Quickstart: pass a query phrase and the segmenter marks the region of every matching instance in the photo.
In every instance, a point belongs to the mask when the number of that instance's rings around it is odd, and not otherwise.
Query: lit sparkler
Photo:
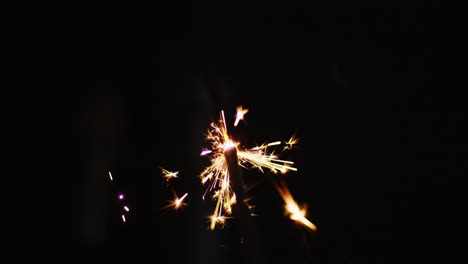
[[[293,149],[293,145],[298,144],[298,140],[294,135],[287,141],[276,141],[267,143],[251,148],[245,148],[237,142],[233,140],[228,132],[225,116],[222,110],[218,122],[213,122],[207,132],[206,139],[211,145],[210,147],[202,150],[200,155],[205,156],[210,155],[210,164],[199,174],[202,184],[207,186],[202,198],[204,199],[210,192],[211,198],[217,202],[211,216],[207,216],[210,220],[210,229],[213,230],[218,225],[222,227],[226,225],[226,221],[233,212],[232,206],[238,202],[242,219],[253,214],[248,210],[253,206],[247,205],[248,198],[243,184],[243,180],[241,176],[240,167],[247,169],[252,168],[260,170],[262,173],[266,169],[274,173],[286,173],[290,171],[297,171],[297,168],[293,167],[294,162],[286,160],[280,159],[272,148],[283,144],[283,150]],[[292,197],[284,182],[281,185],[275,184],[276,189],[280,194],[285,203],[285,208],[291,219],[304,225],[313,230],[318,228],[306,218],[306,207],[300,208]],[[175,211],[187,204],[182,201],[187,197],[188,193],[179,198],[174,192],[174,199],[169,201],[169,204],[163,208],[173,208]],[[239,121],[243,119],[248,110],[238,106],[234,126],[238,125]],[[161,168],[163,177],[167,182],[171,179],[178,178],[178,172],[172,172]]]
[[[200,176],[203,185],[209,183],[203,197],[204,200],[208,192],[213,192],[212,198],[216,200],[216,205],[212,215],[210,229],[213,230],[218,223],[224,223],[226,215],[232,214],[232,205],[236,203],[236,195],[231,184],[232,179],[228,169],[227,152],[232,149],[236,150],[238,165],[245,168],[256,168],[263,172],[264,169],[268,169],[274,173],[285,173],[291,170],[296,171],[298,170],[292,166],[295,162],[279,159],[274,151],[270,151],[271,147],[283,144],[279,141],[264,144],[250,149],[246,149],[232,139],[228,133],[224,112],[222,110],[218,123],[212,122],[211,127],[208,131],[206,138],[211,144],[211,148],[203,150],[201,154],[203,156],[211,154],[211,164],[205,168],[199,176]],[[235,125],[242,119],[248,110],[239,107]],[[291,146],[297,142],[293,138],[288,141]]]

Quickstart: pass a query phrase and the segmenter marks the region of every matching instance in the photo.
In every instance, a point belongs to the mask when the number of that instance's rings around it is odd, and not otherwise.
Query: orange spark
[[[172,172],[167,170],[163,168],[161,168],[162,174],[162,175],[166,180],[167,181],[168,181],[173,178],[178,178],[178,172]]]
[[[248,113],[248,109],[243,109],[242,105],[237,107],[236,118],[234,124],[234,126],[237,126],[240,120],[243,120],[246,113]]]
[[[317,227],[305,217],[307,212],[306,207],[300,208],[298,204],[295,201],[285,183],[286,182],[281,182],[281,186],[277,184],[274,185],[285,203],[285,212],[287,215],[288,213],[291,220],[298,222],[315,231]]]
[[[286,142],[285,143],[286,147],[285,145],[284,150],[288,149],[292,149],[293,147],[293,145],[297,144],[299,141],[299,139],[295,138],[295,135],[294,135]]]
[[[211,231],[212,229],[213,231],[217,223],[219,225],[222,227],[224,227],[226,224],[226,219],[231,218],[233,217],[220,216],[212,215],[208,217],[209,218],[211,223],[210,227]]]
[[[188,205],[182,201],[187,197],[188,193],[186,193],[181,197],[179,198],[174,192],[174,199],[169,201],[170,203],[163,208],[173,208],[174,211],[176,211],[184,206]]]

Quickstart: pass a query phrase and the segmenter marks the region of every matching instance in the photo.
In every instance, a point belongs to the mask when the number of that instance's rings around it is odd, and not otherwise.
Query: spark
[[[283,149],[283,150],[292,149],[293,147],[293,145],[297,144],[299,141],[300,140],[296,138],[294,134],[287,142],[285,142],[286,147],[285,145]]]
[[[126,219],[125,212],[129,212],[130,210],[130,208],[126,205],[122,205],[123,211],[121,214],[121,218],[124,223],[126,222]],[[122,202],[123,201],[125,200],[125,195],[122,193],[118,193],[117,195],[117,199]],[[108,173],[110,181],[114,184],[116,184],[116,182],[115,182],[111,172],[109,171]]]
[[[170,201],[170,203],[163,208],[173,208],[174,211],[178,211],[176,210],[183,208],[181,207],[188,205],[182,201],[187,197],[188,193],[186,193],[182,196],[179,198],[174,192],[174,199]]]
[[[200,155],[200,156],[204,156],[211,153],[213,152],[210,150],[203,150]]]
[[[168,181],[173,178],[178,178],[178,172],[172,172],[167,170],[163,168],[161,168],[162,174],[164,178],[165,178],[167,182]]]
[[[237,126],[240,120],[243,120],[246,113],[248,113],[248,109],[243,109],[242,105],[237,107],[236,118],[234,124],[234,126]]]
[[[284,182],[281,182],[281,186],[277,184],[274,185],[285,203],[285,213],[289,215],[290,219],[297,222],[302,224],[310,229],[315,231],[317,228],[313,223],[306,218],[307,209],[305,206],[301,208],[296,202],[292,196],[289,190]]]
[[[265,168],[275,173],[285,173],[291,170],[296,171],[298,170],[292,166],[295,162],[280,159],[270,148],[282,144],[281,140],[260,145],[250,149],[245,148],[231,138],[228,132],[224,112],[221,110],[219,122],[212,122],[211,126],[206,135],[206,140],[211,143],[211,148],[202,150],[201,157],[210,154],[211,163],[203,170],[199,176],[203,185],[207,184],[206,190],[202,196],[204,200],[208,192],[214,193],[211,196],[216,202],[215,208],[211,217],[211,222],[210,229],[214,229],[217,223],[223,225],[225,220],[225,215],[230,215],[232,211],[231,206],[236,203],[235,195],[230,184],[230,181],[226,159],[223,152],[231,148],[236,148],[240,166],[247,169],[252,168],[258,169],[263,173]],[[238,112],[235,124],[240,120],[246,112],[242,107],[238,107]]]
[[[216,224],[221,225],[219,226],[224,227],[226,224],[226,220],[232,217],[220,216],[212,215],[207,218],[209,218],[211,223],[210,228],[212,230],[214,229]]]

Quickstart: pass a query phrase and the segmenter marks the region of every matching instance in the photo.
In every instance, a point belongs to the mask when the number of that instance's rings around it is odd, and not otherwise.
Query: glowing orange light
[[[187,197],[188,193],[186,193],[181,197],[179,198],[174,192],[174,199],[168,202],[171,202],[163,208],[172,208],[175,212],[184,206],[188,205],[182,201]]]
[[[248,109],[243,109],[242,105],[237,107],[236,118],[234,124],[234,126],[237,126],[240,120],[243,120],[246,113],[248,113]]]
[[[178,178],[178,172],[172,172],[167,170],[163,168],[161,168],[163,178],[165,178],[167,182],[168,181],[171,179]]]
[[[274,185],[285,203],[285,213],[289,215],[290,219],[297,222],[302,224],[310,229],[316,231],[317,227],[305,217],[307,212],[306,207],[300,208],[298,204],[296,203],[289,190],[284,182],[281,182],[281,186],[277,184]]]

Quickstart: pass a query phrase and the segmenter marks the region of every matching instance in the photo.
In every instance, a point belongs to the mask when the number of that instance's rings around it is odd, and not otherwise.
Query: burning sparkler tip
[[[224,151],[227,151],[231,149],[236,148],[236,144],[233,141],[229,140],[228,141],[224,143]]]

